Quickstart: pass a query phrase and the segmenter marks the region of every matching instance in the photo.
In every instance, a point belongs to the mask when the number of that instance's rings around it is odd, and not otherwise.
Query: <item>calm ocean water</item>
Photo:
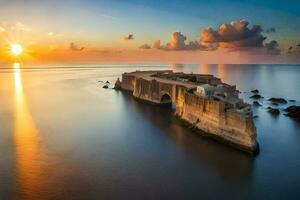
[[[213,74],[227,83],[235,84],[241,92],[241,96],[251,103],[249,90],[258,89],[265,98],[274,97],[282,97],[296,100],[295,104],[300,105],[300,65],[120,65],[50,66],[33,67],[14,64],[0,69],[0,199],[210,199],[300,199],[300,123],[282,115],[273,118],[267,111],[268,101],[262,101],[263,107],[254,108],[255,118],[261,150],[257,157],[252,157],[211,140],[198,136],[183,126],[174,116],[174,111],[170,108],[162,108],[138,102],[127,93],[102,88],[104,82],[108,80],[112,83],[126,71],[157,69],[172,69],[176,71]],[[287,105],[278,107],[282,110]]]

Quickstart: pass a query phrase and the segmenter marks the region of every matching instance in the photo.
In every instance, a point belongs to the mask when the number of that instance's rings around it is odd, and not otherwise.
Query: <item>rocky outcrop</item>
[[[118,78],[116,82],[115,81],[114,89],[118,90],[122,89],[121,84],[121,82],[119,78]]]
[[[300,120],[300,106],[296,106],[295,105],[287,107],[284,111],[288,113],[286,115],[290,117],[295,119]]]
[[[258,94],[259,92],[259,90],[255,89],[256,90],[252,90],[251,93],[255,93]]]
[[[280,114],[280,113],[279,109],[270,107],[268,107],[268,112],[273,115],[276,116]]]
[[[271,98],[267,100],[271,101],[272,103],[283,104],[287,104],[288,103],[285,99],[281,98]]]
[[[257,101],[255,101],[254,100],[253,105],[258,107],[261,106],[263,106]]]
[[[261,95],[257,94],[254,95],[249,98],[255,99],[259,99],[263,98]]]

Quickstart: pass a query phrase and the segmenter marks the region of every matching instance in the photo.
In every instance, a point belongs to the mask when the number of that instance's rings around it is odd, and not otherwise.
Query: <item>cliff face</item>
[[[173,82],[163,81],[154,78],[146,79],[140,76],[134,76],[131,74],[123,74],[122,79],[122,89],[132,91],[134,97],[154,103],[158,104],[173,103],[176,105],[176,115],[193,126],[201,130],[205,135],[210,136],[249,152],[253,152],[257,150],[256,133],[256,129],[251,114],[246,115],[235,111],[226,110],[224,102],[198,96],[188,92],[188,88],[182,85],[178,85]]]

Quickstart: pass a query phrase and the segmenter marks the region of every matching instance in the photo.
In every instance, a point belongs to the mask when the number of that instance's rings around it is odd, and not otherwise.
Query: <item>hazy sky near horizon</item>
[[[277,0],[230,0],[179,0],[165,1],[143,0],[63,0],[53,0],[49,1],[43,0],[0,0],[0,49],[4,51],[9,43],[21,43],[29,54],[40,59],[46,57],[50,60],[65,60],[70,58],[70,54],[78,53],[83,60],[119,60],[133,56],[142,60],[145,56],[150,62],[151,59],[159,61],[159,55],[162,54],[171,59],[173,53],[178,57],[178,53],[172,50],[183,51],[179,57],[200,57],[208,54],[212,59],[226,56],[227,51],[229,56],[234,52],[245,55],[253,54],[253,51],[249,51],[249,47],[255,47],[260,55],[270,51],[273,56],[280,56],[282,60],[284,55],[289,56],[299,53],[300,33],[300,1],[294,0],[281,1]],[[237,23],[238,31],[234,32],[228,27],[231,35],[215,35],[221,25],[241,20],[245,20],[250,23]],[[214,29],[209,31],[207,38],[210,47],[202,46],[203,38],[202,31],[210,26]],[[161,47],[153,49],[153,43],[159,39]],[[251,29],[253,25],[259,25],[262,29],[258,31]],[[248,33],[239,29],[240,25],[244,27]],[[197,41],[197,44],[189,45],[189,41]],[[175,32],[181,32],[179,34],[171,36]],[[276,43],[270,43],[273,39]],[[264,47],[267,51],[261,51]]]

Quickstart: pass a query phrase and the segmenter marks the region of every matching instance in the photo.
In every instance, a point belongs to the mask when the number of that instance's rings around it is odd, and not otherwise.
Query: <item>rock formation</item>
[[[274,108],[270,107],[268,107],[268,112],[275,116],[279,115],[280,113],[279,109]]]
[[[249,98],[255,99],[259,99],[263,98],[261,95],[257,94],[254,95]]]
[[[119,78],[118,78],[116,82],[115,83],[114,89],[119,90],[121,89],[121,82]]]
[[[262,106],[258,101],[254,101],[253,104],[255,106]]]
[[[256,89],[251,91],[253,93],[254,93],[258,94],[259,92],[260,91]]]
[[[285,99],[281,98],[271,98],[267,100],[271,101],[273,103],[282,104],[286,104],[287,102]]]
[[[296,106],[295,105],[287,107],[284,111],[288,112],[287,113],[286,115],[290,117],[295,119],[300,120],[300,106]]]

